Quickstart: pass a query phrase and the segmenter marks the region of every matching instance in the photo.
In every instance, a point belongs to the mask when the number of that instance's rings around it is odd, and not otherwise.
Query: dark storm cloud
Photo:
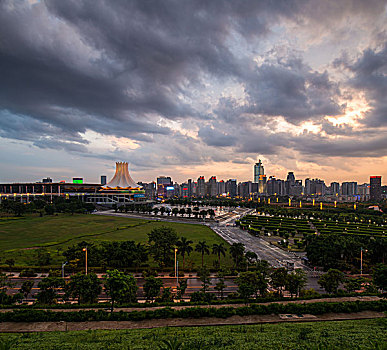
[[[333,139],[309,133],[305,133],[297,137],[292,138],[289,144],[292,148],[297,150],[304,154],[309,155],[313,154],[332,157],[339,157],[343,156],[348,157],[380,157],[385,156],[387,149],[387,139],[384,134],[365,138],[357,138],[345,137],[337,139],[338,138]]]
[[[336,102],[340,92],[339,85],[331,80],[327,72],[315,71],[299,57],[282,56],[273,51],[258,66],[250,52],[243,50],[244,41],[256,44],[258,39],[262,40],[286,23],[319,25],[322,17],[331,25],[359,12],[366,17],[379,13],[383,7],[382,1],[351,1],[329,2],[288,0],[268,1],[184,1],[178,0],[164,1],[52,0],[31,5],[27,2],[0,1],[0,111],[0,137],[28,141],[41,148],[63,149],[83,153],[87,152],[84,133],[90,130],[105,135],[130,138],[142,142],[140,150],[132,151],[133,161],[144,166],[144,157],[151,164],[180,164],[182,160],[195,164],[225,160],[227,156],[215,150],[217,146],[248,152],[272,153],[281,148],[294,147],[294,141],[284,133],[271,134],[265,129],[255,131],[258,126],[267,127],[273,117],[281,116],[294,125],[312,119],[317,121],[326,115],[338,115],[344,108]],[[366,90],[374,103],[374,125],[385,118],[385,106],[381,97],[385,91],[385,61],[379,59],[386,53],[371,51],[360,60],[347,67],[357,73],[353,83],[357,88]],[[191,92],[205,87],[206,79],[222,82],[232,81],[245,87],[246,100],[241,103],[232,98],[222,98],[203,114],[198,107],[206,102],[191,99]],[[199,130],[198,135],[201,141],[173,132],[166,121],[183,120]],[[109,159],[125,155],[119,149],[114,153],[104,155]],[[206,146],[213,147],[210,156]]]
[[[235,145],[237,138],[234,136],[218,130],[213,128],[214,127],[205,126],[199,130],[198,135],[207,145],[212,146],[220,147],[231,146]]]
[[[288,121],[296,124],[305,120],[323,117],[327,115],[333,116],[342,113],[342,108],[335,100],[339,95],[339,90],[337,85],[330,81],[327,72],[321,73],[313,71],[299,59],[291,59],[289,60],[279,60],[275,63],[266,62],[256,69],[256,73],[248,82],[247,89],[250,105],[247,109],[249,112],[262,114],[270,116],[282,116]]]
[[[351,60],[345,56],[334,61],[335,67],[341,67],[353,73],[353,77],[349,79],[348,83],[354,88],[364,93],[371,108],[366,114],[364,121],[363,119],[364,124],[374,127],[387,126],[387,46],[386,41],[387,43],[386,33],[382,36],[384,39],[384,44],[382,48],[376,49],[366,49],[357,60]]]

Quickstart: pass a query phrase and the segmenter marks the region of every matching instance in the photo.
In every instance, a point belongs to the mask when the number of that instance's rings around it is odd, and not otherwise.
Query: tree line
[[[11,214],[17,216],[21,216],[28,213],[39,213],[40,216],[47,215],[52,215],[56,213],[84,214],[91,213],[95,208],[94,204],[90,203],[84,202],[78,199],[67,199],[60,197],[53,197],[52,203],[41,199],[35,199],[27,203],[22,203],[18,201],[14,200],[3,200],[0,204],[0,211],[4,213]]]

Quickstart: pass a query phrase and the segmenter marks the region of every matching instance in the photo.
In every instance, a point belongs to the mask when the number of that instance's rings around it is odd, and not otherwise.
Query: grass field
[[[54,265],[59,265],[63,261],[62,252],[67,247],[82,241],[90,241],[97,242],[119,240],[131,240],[145,243],[149,232],[156,227],[165,226],[175,229],[179,236],[183,236],[193,241],[195,245],[198,241],[205,240],[210,247],[215,243],[224,242],[228,246],[226,242],[207,227],[202,225],[172,223],[110,216],[90,215],[64,215],[40,217],[36,216],[28,216],[20,218],[0,219],[0,258],[2,263],[8,258],[14,258],[17,265],[35,266],[36,247],[46,247],[51,253]],[[196,265],[200,264],[201,258],[200,253],[194,252],[189,257]],[[214,255],[204,256],[207,266],[212,267],[213,261],[217,259]],[[225,265],[231,266],[231,258],[227,256],[223,259]]]
[[[0,340],[12,339],[17,342],[11,349],[37,349],[42,350],[57,349],[175,349],[171,347],[165,347],[162,340],[171,341],[175,338],[181,341],[182,345],[176,349],[231,349],[239,350],[256,349],[378,349],[386,349],[387,339],[387,328],[386,318],[366,320],[301,323],[287,323],[277,324],[206,327],[168,328],[133,330],[93,331],[37,333],[17,335],[0,334]]]

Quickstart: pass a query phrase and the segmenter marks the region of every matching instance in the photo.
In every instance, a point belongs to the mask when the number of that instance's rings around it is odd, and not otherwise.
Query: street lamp
[[[62,278],[64,278],[64,269],[65,265],[69,262],[65,261],[67,262],[62,263]]]
[[[84,253],[85,251],[85,274],[87,275],[88,270],[87,263],[88,263],[87,258],[87,247],[85,247],[86,248],[83,248]]]
[[[174,248],[174,252],[175,264],[175,278],[177,275],[177,253],[178,249],[176,248]]]
[[[361,248],[361,254],[360,258],[361,256],[360,265],[360,275],[364,274],[363,273],[363,251],[366,252],[368,252],[368,250],[363,250],[362,246]]]

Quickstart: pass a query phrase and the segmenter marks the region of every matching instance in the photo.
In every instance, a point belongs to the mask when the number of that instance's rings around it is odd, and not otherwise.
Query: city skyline
[[[129,1],[43,1],[33,0],[16,2],[7,0],[0,3],[0,31],[4,40],[0,40],[0,181],[37,181],[49,176],[58,181],[80,176],[89,182],[98,182],[101,174],[111,179],[114,173],[113,161],[127,161],[135,181],[151,182],[159,175],[170,176],[179,183],[202,176],[253,181],[253,164],[261,159],[267,175],[285,179],[290,170],[299,178],[321,178],[327,183],[350,181],[368,184],[370,175],[387,176],[387,23],[387,1],[296,1],[274,2],[256,1],[203,3],[195,1]]]

